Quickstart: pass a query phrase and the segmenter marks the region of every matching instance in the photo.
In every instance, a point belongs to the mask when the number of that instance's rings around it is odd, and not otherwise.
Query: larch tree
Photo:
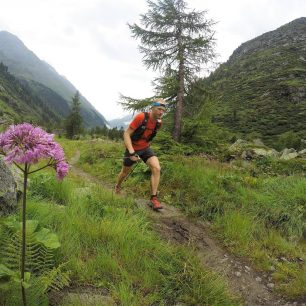
[[[143,55],[143,63],[148,69],[159,70],[162,74],[169,70],[177,72],[177,92],[176,96],[174,116],[173,139],[180,141],[185,89],[186,81],[200,71],[204,64],[208,63],[216,57],[214,50],[215,42],[213,29],[214,21],[207,19],[206,16],[207,11],[201,11],[189,10],[184,0],[163,0],[153,1],[147,0],[149,8],[147,13],[141,16],[141,26],[134,24],[129,26],[133,37],[140,40],[139,50]]]

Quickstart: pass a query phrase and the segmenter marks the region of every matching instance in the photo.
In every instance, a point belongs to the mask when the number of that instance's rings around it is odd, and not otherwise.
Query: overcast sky
[[[151,71],[147,71],[142,64],[137,41],[131,38],[127,23],[139,23],[139,15],[147,12],[147,5],[145,0],[16,0],[0,0],[0,30],[5,30],[19,37],[31,51],[54,67],[58,73],[65,76],[91,103],[108,120],[123,116],[124,112],[117,103],[119,99],[119,93],[137,98],[153,96],[151,82],[158,73]],[[208,11],[207,17],[217,22],[215,27],[217,43],[216,52],[220,54],[219,61],[224,62],[240,44],[266,32],[271,31],[299,17],[306,17],[306,0],[187,0],[188,6],[194,9]]]

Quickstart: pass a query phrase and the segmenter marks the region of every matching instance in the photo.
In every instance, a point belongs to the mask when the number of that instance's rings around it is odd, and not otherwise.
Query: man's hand
[[[130,158],[132,161],[136,161],[140,160],[140,157],[134,152],[135,153],[130,153]]]

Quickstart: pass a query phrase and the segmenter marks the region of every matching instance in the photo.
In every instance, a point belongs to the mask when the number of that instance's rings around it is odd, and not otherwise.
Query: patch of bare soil
[[[244,301],[244,305],[251,306],[259,305],[272,306],[306,306],[306,300],[294,301],[288,301],[276,294],[273,289],[274,285],[271,276],[265,273],[256,271],[247,260],[239,258],[228,252],[213,236],[209,224],[198,220],[187,218],[179,209],[162,203],[164,208],[158,212],[153,211],[148,204],[148,200],[140,199],[135,200],[140,209],[147,209],[150,211],[149,215],[153,221],[154,227],[161,237],[171,243],[178,244],[182,244],[195,250],[201,262],[207,267],[221,275],[227,282],[231,291]],[[73,166],[72,171],[90,181],[108,186],[108,185],[91,176],[87,173]],[[74,165],[78,159],[79,155],[76,155],[70,164]]]
[[[52,291],[48,294],[49,300],[49,306],[66,305],[90,305],[109,306],[113,306],[117,305],[113,299],[109,296],[109,292],[104,289],[100,289],[90,286],[84,286],[80,287],[72,287],[66,288],[61,291]]]

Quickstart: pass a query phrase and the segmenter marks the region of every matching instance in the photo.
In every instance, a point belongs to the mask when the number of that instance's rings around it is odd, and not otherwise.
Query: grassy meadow
[[[182,247],[172,245],[160,239],[153,230],[145,210],[139,210],[132,198],[124,198],[116,196],[110,191],[99,185],[85,180],[71,173],[63,182],[58,182],[52,169],[32,174],[30,179],[27,209],[27,220],[38,220],[38,229],[43,228],[55,234],[61,246],[55,250],[44,248],[38,253],[37,249],[41,247],[40,241],[35,240],[36,221],[29,221],[27,234],[28,248],[27,254],[28,270],[32,270],[27,291],[28,305],[48,305],[48,298],[53,294],[49,289],[60,289],[68,286],[76,291],[90,287],[105,292],[118,305],[175,305],[179,303],[185,303],[189,305],[240,305],[239,300],[230,294],[225,283],[218,275],[201,265],[193,252]],[[19,246],[15,245],[17,234],[11,234],[11,224],[20,220],[20,213],[12,216],[0,218],[0,264],[4,263],[11,268],[14,262],[19,260],[18,256],[11,260],[7,260],[11,255],[11,249]],[[20,285],[13,278],[9,282],[1,276],[1,265],[0,270],[0,305],[17,305],[21,304]],[[62,141],[69,159],[73,157],[77,148],[82,151],[80,163],[87,169],[93,169],[82,159],[88,155],[83,150],[88,148],[89,143],[85,141]],[[84,305],[84,301],[82,302],[75,297],[66,298],[62,300],[60,305]],[[101,177],[111,180],[112,176],[106,173],[111,171],[111,158],[103,170],[97,167],[97,172],[101,172]],[[118,147],[117,143],[105,142],[105,153],[113,154],[113,146]],[[46,271],[38,267],[46,267],[46,263],[52,263],[53,269]],[[88,305],[95,304],[89,295],[87,301]]]
[[[210,221],[215,234],[232,253],[249,259],[257,269],[271,273],[276,290],[290,298],[297,298],[306,294],[306,244],[305,240],[306,228],[306,201],[305,162],[300,160],[292,161],[261,160],[251,163],[237,161],[230,164],[211,161],[195,156],[186,157],[179,155],[164,154],[157,143],[154,148],[158,153],[162,169],[160,189],[160,197],[166,203],[179,207],[189,215]],[[106,182],[114,183],[121,166],[120,158],[124,149],[121,142],[112,142],[95,139],[91,140],[63,142],[69,156],[73,156],[76,148],[82,152],[77,166]],[[124,187],[137,197],[149,197],[149,182],[150,172],[142,162],[124,184]]]

